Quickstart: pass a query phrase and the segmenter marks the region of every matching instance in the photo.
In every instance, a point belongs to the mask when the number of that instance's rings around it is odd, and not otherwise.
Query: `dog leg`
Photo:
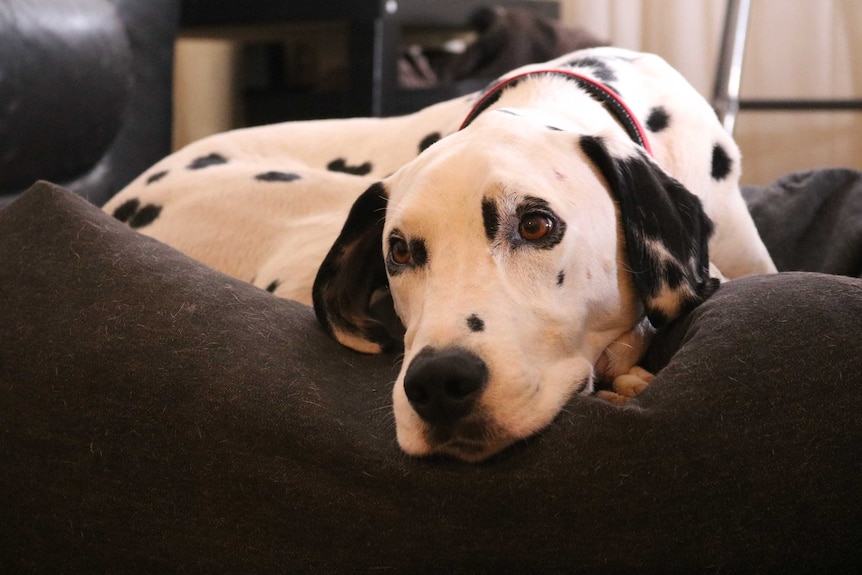
[[[742,196],[737,189],[725,189],[714,196],[722,200],[715,205],[715,214],[710,214],[716,223],[715,232],[709,243],[710,257],[729,280],[750,275],[772,273],[777,271],[772,259],[759,234]]]
[[[604,381],[611,381],[621,375],[628,373],[631,369],[641,358],[648,347],[655,330],[646,317],[631,330],[627,332],[612,342],[604,351],[595,365],[597,375]]]
[[[617,404],[625,403],[646,387],[653,379],[653,375],[635,364],[642,357],[648,346],[654,333],[654,328],[645,317],[639,324],[610,344],[599,359],[595,367],[597,374],[605,381],[612,381],[612,390],[603,390],[596,393],[596,397]]]

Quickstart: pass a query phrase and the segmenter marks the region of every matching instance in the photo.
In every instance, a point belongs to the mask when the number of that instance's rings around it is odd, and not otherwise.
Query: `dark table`
[[[402,28],[407,25],[434,28],[465,28],[470,16],[479,7],[491,5],[512,6],[527,5],[555,18],[558,13],[558,3],[517,0],[240,0],[184,0],[181,9],[181,27],[192,32],[209,29],[221,31],[220,37],[233,28],[284,23],[341,21],[346,24],[350,62],[349,80],[350,92],[344,103],[343,116],[381,116],[405,113],[452,95],[431,91],[399,90],[397,83],[397,62]]]

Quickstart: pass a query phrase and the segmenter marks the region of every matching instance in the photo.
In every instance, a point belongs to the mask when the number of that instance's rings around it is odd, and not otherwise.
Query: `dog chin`
[[[446,455],[468,462],[479,462],[503,450],[518,439],[510,434],[490,419],[485,411],[479,410],[466,418],[449,424],[440,424],[430,425],[421,419],[409,405],[404,394],[395,393],[393,398],[396,412],[396,434],[398,443],[403,452],[411,456],[422,457],[434,455]]]
[[[469,422],[463,422],[450,428],[436,426],[432,428],[420,423],[420,429],[404,430],[399,427],[397,434],[399,445],[403,451],[409,455],[420,457],[435,455],[443,455],[453,457],[466,462],[480,462],[504,450],[518,439],[502,433],[492,425],[487,425],[476,420]]]

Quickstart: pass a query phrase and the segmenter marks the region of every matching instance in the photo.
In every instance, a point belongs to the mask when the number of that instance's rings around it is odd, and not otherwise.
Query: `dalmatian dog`
[[[594,393],[599,381],[613,382],[602,397],[623,402],[644,388],[652,376],[635,366],[654,331],[696,306],[716,288],[719,279],[776,271],[739,193],[740,153],[708,104],[675,70],[657,56],[613,48],[594,48],[513,71],[482,92],[396,118],[295,122],[231,132],[198,142],[164,160],[115,197],[104,209],[137,228],[229,274],[248,280],[281,296],[312,303],[320,324],[342,344],[367,354],[403,348],[403,362],[392,393],[397,439],[404,452],[414,455],[443,454],[478,462],[547,427],[574,395]]]

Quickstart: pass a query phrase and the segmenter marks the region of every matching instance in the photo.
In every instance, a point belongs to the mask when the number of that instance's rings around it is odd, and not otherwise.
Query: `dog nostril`
[[[429,400],[429,396],[423,387],[414,385],[407,387],[407,391],[408,399],[411,404],[415,404],[422,405],[427,404]]]
[[[444,382],[443,388],[446,396],[454,399],[458,399],[466,397],[475,390],[474,386],[475,382],[474,380],[450,379]]]
[[[413,408],[422,419],[430,423],[452,423],[470,413],[487,382],[488,370],[484,361],[473,353],[460,348],[449,348],[438,351],[426,347],[414,358],[405,375],[404,387],[408,400]]]

